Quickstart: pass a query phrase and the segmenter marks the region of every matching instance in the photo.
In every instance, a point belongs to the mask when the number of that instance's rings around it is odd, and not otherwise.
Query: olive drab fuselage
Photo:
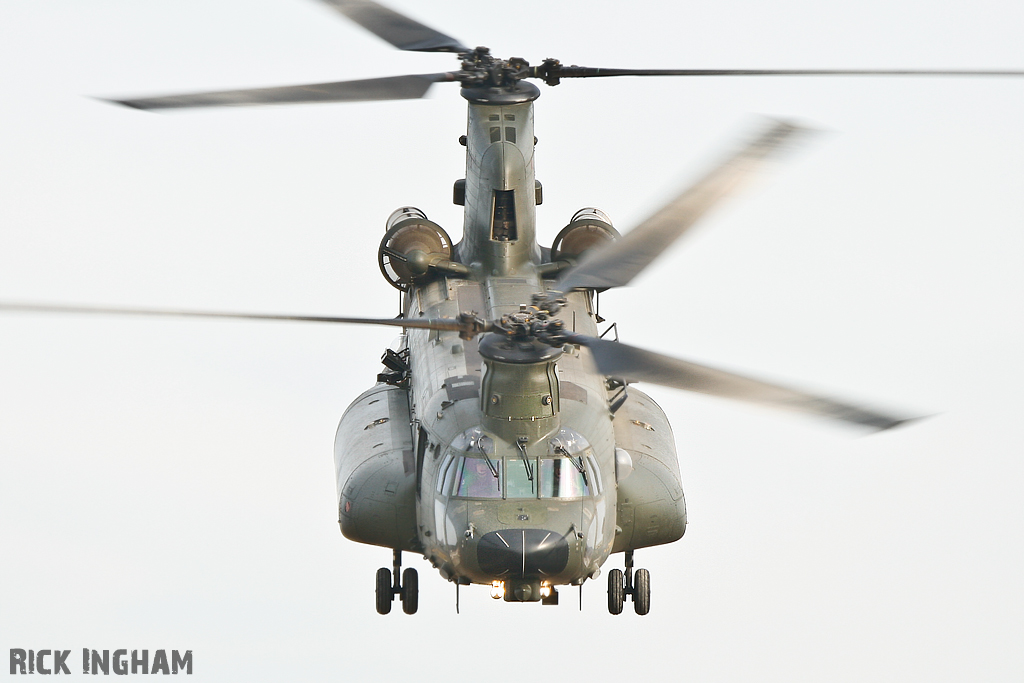
[[[461,583],[526,582],[519,599],[536,599],[536,585],[578,584],[596,575],[611,553],[678,540],[685,530],[685,511],[672,432],[662,410],[640,391],[612,383],[595,371],[586,349],[570,344],[556,349],[538,342],[522,343],[491,333],[466,341],[456,332],[408,329],[395,349],[408,367],[364,393],[348,408],[339,425],[335,448],[340,522],[343,534],[356,541],[421,553],[446,579]],[[536,242],[535,217],[539,194],[534,175],[533,101],[539,92],[525,81],[512,90],[463,89],[469,105],[466,179],[462,188],[465,211],[464,235],[451,260],[468,267],[468,275],[444,274],[410,283],[402,299],[405,318],[455,318],[461,312],[473,312],[490,321],[515,312],[545,290],[541,267],[549,258]],[[599,335],[591,290],[570,291],[559,317],[571,331],[593,336]]]

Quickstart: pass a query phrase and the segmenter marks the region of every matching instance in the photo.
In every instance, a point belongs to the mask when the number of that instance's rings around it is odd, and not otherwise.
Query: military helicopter
[[[650,352],[599,335],[595,292],[627,284],[702,216],[802,132],[788,123],[776,123],[622,238],[600,209],[584,209],[573,216],[548,249],[537,245],[534,208],[544,197],[534,175],[533,103],[541,93],[528,79],[555,85],[563,78],[619,76],[840,75],[1023,75],[1019,72],[614,70],[564,66],[551,58],[534,67],[522,59],[498,59],[370,1],[333,0],[327,4],[402,50],[455,52],[460,68],[451,72],[288,87],[203,93],[116,101],[140,109],[419,98],[435,83],[458,82],[469,107],[466,178],[455,183],[453,200],[465,208],[464,236],[458,243],[416,208],[401,207],[388,219],[377,257],[384,278],[403,293],[403,313],[397,320],[4,304],[5,309],[376,324],[403,328],[400,344],[385,353],[378,383],[354,401],[340,421],[335,449],[340,527],[348,539],[393,549],[393,567],[376,571],[376,610],[387,614],[398,597],[406,614],[418,611],[417,571],[401,567],[401,552],[419,552],[454,586],[488,584],[495,599],[557,604],[558,587],[596,579],[610,554],[625,553],[625,570],[608,571],[608,611],[620,613],[628,597],[639,615],[650,610],[650,574],[633,568],[633,552],[680,539],[686,529],[686,512],[671,428],[664,412],[632,383],[643,381],[817,415],[875,429],[891,429],[907,419]]]

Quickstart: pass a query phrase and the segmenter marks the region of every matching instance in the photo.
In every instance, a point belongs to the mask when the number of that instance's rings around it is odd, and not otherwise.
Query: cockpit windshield
[[[560,458],[542,458],[540,469],[540,498],[571,498],[589,495],[589,487],[583,472],[566,457]]]
[[[461,469],[455,489],[455,495],[461,497],[484,498],[501,498],[501,464],[501,460],[492,460],[490,464],[483,458],[476,458],[466,457],[461,459]]]
[[[453,439],[448,453],[439,470],[437,491],[443,495],[451,494],[459,497],[480,498],[501,498],[503,486],[502,468],[502,459],[494,457],[495,451],[495,441],[478,427],[474,427],[459,434]]]
[[[437,491],[442,494],[466,498],[499,498],[514,499],[547,498],[580,498],[601,492],[600,476],[592,448],[583,436],[571,429],[562,428],[546,441],[528,445],[525,439],[513,444],[504,444],[497,451],[495,440],[478,427],[473,427],[455,437],[438,473]]]
[[[536,458],[530,458],[526,460],[521,458],[509,459],[506,481],[506,498],[537,498],[536,476]]]

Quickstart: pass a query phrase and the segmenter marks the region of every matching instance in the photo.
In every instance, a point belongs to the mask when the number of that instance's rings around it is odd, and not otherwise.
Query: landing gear
[[[392,590],[392,574],[390,570],[386,568],[379,568],[376,574],[376,609],[379,614],[388,614],[391,610],[393,597]]]
[[[407,614],[415,614],[418,608],[418,574],[414,568],[406,568],[403,573],[401,569],[401,550],[393,550],[393,571],[386,568],[378,569],[376,575],[376,588],[375,595],[377,612],[382,615],[390,613],[394,597],[398,595],[402,603],[403,611]]]
[[[622,571],[616,568],[610,571],[608,577],[608,609],[611,614],[616,615],[622,613],[625,595],[623,575]]]
[[[418,575],[416,569],[412,568],[406,568],[402,574],[401,600],[404,612],[407,614],[415,614],[418,608]]]
[[[611,614],[618,614],[622,612],[624,600],[628,595],[633,602],[635,612],[639,615],[645,615],[649,613],[650,607],[650,572],[645,569],[638,569],[634,578],[633,571],[633,551],[625,551],[625,573],[617,569],[613,569],[609,572],[608,583],[608,609]]]
[[[650,575],[648,570],[644,569],[640,569],[636,572],[633,590],[632,597],[636,614],[641,615],[647,615],[650,609]]]

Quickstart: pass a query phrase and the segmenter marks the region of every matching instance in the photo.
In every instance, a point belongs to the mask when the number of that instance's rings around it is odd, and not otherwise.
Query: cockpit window
[[[485,453],[489,456],[493,457],[494,453],[494,442],[492,438],[486,434],[478,427],[474,427],[459,434],[452,440],[451,447],[457,450],[468,453]]]
[[[588,451],[587,460],[591,474],[591,480],[593,481],[598,494],[599,495],[603,493],[603,486],[601,476],[601,472],[598,466],[597,461],[592,452]]]
[[[590,447],[589,442],[579,433],[569,428],[561,427],[555,435],[550,440],[550,445],[554,452],[564,454],[578,455]]]
[[[492,459],[489,465],[486,459],[466,457],[462,459],[461,469],[456,487],[455,495],[459,497],[484,498],[501,498],[501,475],[502,463],[500,459]],[[498,476],[494,476],[496,471]]]
[[[540,497],[578,497],[589,495],[592,487],[600,494],[600,483],[590,481],[595,477],[599,479],[600,473],[597,469],[590,444],[584,436],[569,428],[562,427],[549,440],[550,453],[554,456],[565,456],[541,459],[540,472]]]
[[[459,434],[452,440],[451,450],[460,452],[455,463],[447,470],[440,488],[442,495],[450,494],[461,497],[488,498],[502,498],[502,458],[494,458],[495,448],[494,440],[479,427],[474,427]]]
[[[453,457],[448,467],[444,470],[443,479],[440,484],[439,492],[443,495],[449,495],[452,489],[452,485],[462,468],[462,457]]]
[[[571,498],[589,495],[589,486],[583,473],[567,458],[541,458],[540,463],[540,498]]]
[[[455,457],[451,454],[447,454],[438,471],[438,478],[436,488],[437,493],[446,493],[449,489],[451,478],[451,473],[455,468],[451,466]]]
[[[530,458],[525,462],[520,458],[509,458],[508,462],[506,484],[506,498],[536,498],[537,494],[536,477],[537,479],[536,458]]]

